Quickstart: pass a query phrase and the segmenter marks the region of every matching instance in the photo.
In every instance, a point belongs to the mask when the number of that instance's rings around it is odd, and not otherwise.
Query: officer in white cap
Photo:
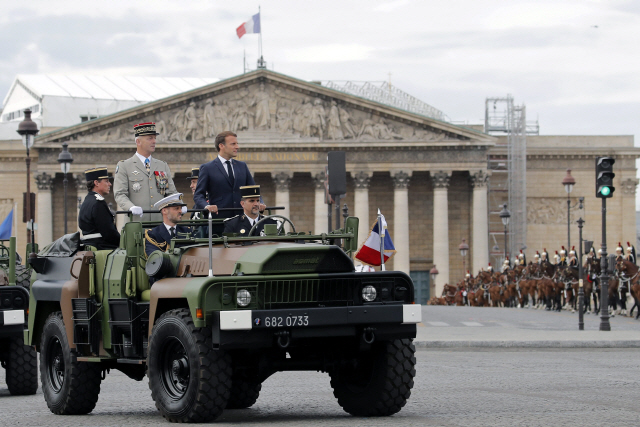
[[[154,204],[154,208],[158,209],[162,215],[163,223],[150,230],[146,230],[145,235],[145,252],[147,257],[153,252],[157,250],[166,251],[171,245],[171,238],[186,238],[190,236],[191,230],[187,227],[178,225],[187,209],[186,205],[183,201],[183,197],[182,193],[177,193],[166,197]]]

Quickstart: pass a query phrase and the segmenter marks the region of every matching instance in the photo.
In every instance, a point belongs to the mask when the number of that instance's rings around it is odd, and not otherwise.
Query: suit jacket
[[[247,236],[252,227],[251,223],[248,217],[244,214],[225,220],[224,225],[224,233],[237,233],[241,236]],[[265,224],[278,224],[274,219],[268,219],[257,227],[254,231],[252,236],[259,236],[263,230]],[[259,215],[258,220],[264,219],[264,215]]]
[[[170,169],[166,162],[151,157],[150,168],[150,173],[148,173],[144,165],[135,153],[131,158],[118,162],[115,172],[113,189],[116,202],[121,210],[128,210],[133,206],[138,206],[145,210],[154,210],[153,205],[158,201],[165,197],[178,192],[173,182]],[[168,182],[163,196],[158,181],[155,174],[156,171],[165,173]],[[159,214],[145,214],[140,220],[138,216],[132,218],[135,220],[150,221],[162,221],[161,215]]]
[[[249,185],[255,185],[254,180],[246,164],[242,161],[232,160],[232,165],[235,177],[235,183],[227,173],[225,168],[218,156],[215,159],[201,166],[197,186],[194,195],[194,200],[197,208],[203,208],[207,205],[215,205],[219,208],[237,208],[242,209],[240,204],[241,196],[239,187]],[[238,214],[238,212],[219,212],[215,218],[229,218]]]
[[[147,257],[153,252],[157,250],[165,251],[170,247],[171,237],[167,229],[163,223],[151,229],[145,231],[145,252]],[[191,235],[191,230],[187,227],[176,225],[176,235],[180,234],[183,235]]]
[[[89,191],[81,206],[78,218],[78,225],[84,236],[92,234],[100,233],[102,237],[83,240],[84,244],[96,246],[98,250],[116,249],[119,245],[120,239],[120,235],[114,223],[114,216],[111,212],[106,202],[102,196],[95,192]]]

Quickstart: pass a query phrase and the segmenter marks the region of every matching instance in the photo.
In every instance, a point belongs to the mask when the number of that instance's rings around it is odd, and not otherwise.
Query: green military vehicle
[[[168,420],[178,422],[202,422],[215,420],[225,408],[248,408],[257,401],[263,381],[278,371],[297,370],[327,371],[336,399],[346,412],[359,416],[388,416],[401,410],[410,395],[415,374],[415,349],[412,343],[421,314],[419,305],[415,305],[412,280],[402,272],[355,273],[351,256],[356,250],[358,218],[347,218],[343,229],[320,235],[298,233],[289,219],[273,215],[291,225],[292,231],[285,234],[280,226],[266,224],[265,235],[256,237],[221,237],[174,239],[166,252],[156,251],[145,259],[145,231],[152,223],[130,222],[123,226],[119,248],[112,251],[96,251],[82,245],[75,234],[61,238],[29,260],[35,271],[29,307],[29,327],[24,339],[39,350],[42,388],[47,405],[54,414],[85,414],[91,412],[98,400],[101,383],[109,369],[118,369],[136,381],[147,375],[152,396],[160,413]],[[194,220],[191,225],[207,225],[206,220]],[[332,243],[341,238],[344,249]]]
[[[7,387],[12,395],[22,395],[35,394],[37,389],[37,356],[34,348],[24,345],[23,338],[27,323],[27,311],[29,299],[30,272],[28,268],[20,264],[21,260],[16,252],[16,238],[11,236],[9,248],[0,242],[0,364],[5,370]]]

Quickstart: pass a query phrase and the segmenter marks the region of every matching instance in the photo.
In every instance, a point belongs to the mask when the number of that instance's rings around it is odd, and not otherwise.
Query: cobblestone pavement
[[[637,349],[522,350],[518,349],[455,349],[451,350],[418,350],[417,374],[411,399],[400,413],[390,418],[363,419],[352,417],[342,411],[333,397],[326,374],[311,372],[291,372],[275,374],[265,382],[259,400],[251,409],[226,411],[218,421],[218,425],[242,425],[411,426],[611,426],[638,426],[640,418],[640,390],[638,376],[640,362]],[[156,425],[165,423],[156,410],[150,396],[147,380],[136,382],[117,372],[112,372],[103,383],[99,402],[92,414],[85,416],[54,416],[47,408],[40,390],[35,396],[15,397],[9,395],[0,369],[0,413],[4,421],[12,425],[83,426],[125,425],[130,426]]]

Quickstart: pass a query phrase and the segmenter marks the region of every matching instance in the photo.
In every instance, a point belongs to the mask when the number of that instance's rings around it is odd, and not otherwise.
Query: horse
[[[477,286],[475,292],[476,301],[478,306],[487,307],[491,306],[491,297],[489,292],[490,286],[492,283],[492,273],[485,271],[480,271],[476,277],[476,282]]]
[[[457,291],[457,287],[455,285],[445,284],[443,288],[442,297],[445,301],[446,305],[454,305],[455,303],[455,299]]]
[[[543,296],[546,304],[546,310],[552,310],[554,303],[557,311],[561,311],[561,294],[564,284],[559,285],[556,281],[557,277],[557,270],[558,266],[553,264],[547,260],[544,260],[541,264],[542,278],[538,283],[540,292]]]
[[[571,306],[572,313],[576,311],[577,298],[574,297],[577,295],[579,284],[579,273],[578,269],[570,266],[560,266],[559,269],[559,279],[565,286],[565,307]]]
[[[630,291],[634,300],[634,305],[632,309],[639,305],[638,299],[640,296],[637,291],[640,290],[638,286],[634,289],[634,285],[640,285],[640,275],[638,267],[633,263],[621,257],[616,258],[616,274],[623,285],[620,290],[620,297],[623,314],[626,314],[626,294]],[[638,314],[640,314],[639,310]],[[631,315],[630,311],[629,315]]]

